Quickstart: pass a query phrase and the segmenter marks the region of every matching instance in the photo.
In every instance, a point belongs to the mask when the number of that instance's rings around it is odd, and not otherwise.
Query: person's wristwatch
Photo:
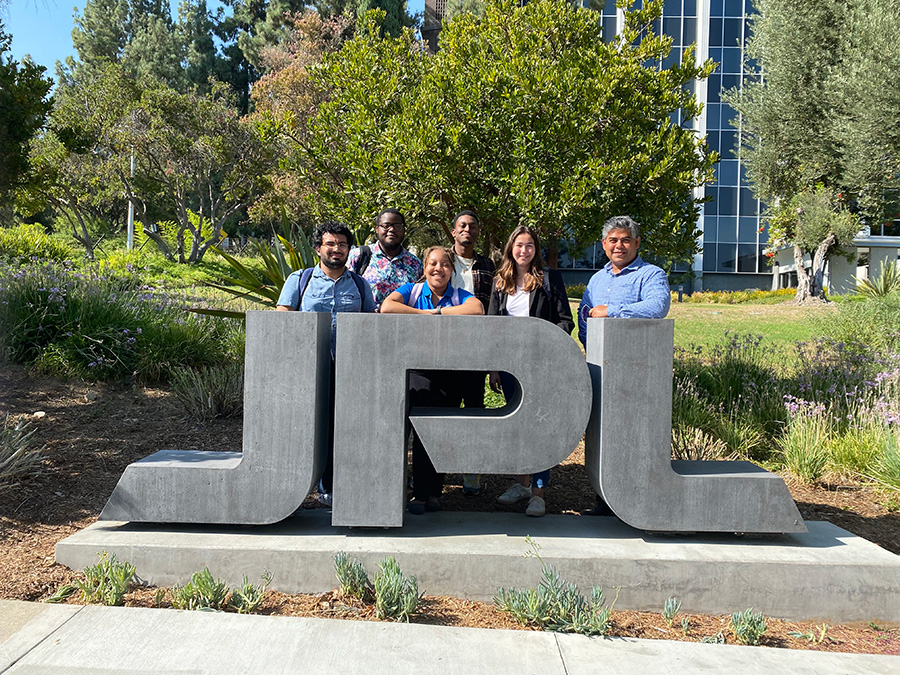
[[[442,309],[441,307],[437,307],[435,313],[437,315],[441,315],[442,311]]]

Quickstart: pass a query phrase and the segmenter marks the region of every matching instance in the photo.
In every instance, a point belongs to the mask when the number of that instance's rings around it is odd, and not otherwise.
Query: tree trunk
[[[811,270],[807,272],[803,264],[803,252],[798,245],[794,245],[794,259],[798,277],[798,287],[794,299],[797,304],[803,304],[809,301],[826,302],[824,286],[824,269],[832,249],[836,241],[835,233],[830,234],[820,243],[811,257]]]
[[[548,239],[548,249],[547,266],[552,269],[558,269],[559,259],[559,239],[555,236],[550,236]]]

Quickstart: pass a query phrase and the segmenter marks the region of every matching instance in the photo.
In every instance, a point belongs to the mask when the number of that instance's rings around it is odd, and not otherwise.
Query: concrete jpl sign
[[[335,410],[329,410],[330,314],[250,312],[247,318],[243,453],[163,450],[128,466],[99,518],[104,520],[224,524],[269,524],[293,514],[321,474],[332,413],[335,427],[333,526],[401,527],[405,507],[406,424],[413,424],[438,472],[528,474],[560,463],[585,436],[586,468],[595,488],[624,522],[650,531],[779,533],[807,530],[782,479],[747,462],[671,461],[670,454],[673,342],[672,320],[589,319],[587,360],[573,340],[556,327],[540,319],[344,314],[338,315]],[[408,408],[406,378],[409,370],[503,370],[515,376],[520,388],[504,408],[494,410]]]

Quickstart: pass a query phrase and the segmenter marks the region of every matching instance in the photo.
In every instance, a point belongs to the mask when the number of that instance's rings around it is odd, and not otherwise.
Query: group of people
[[[314,247],[321,261],[317,267],[292,273],[286,281],[276,307],[281,311],[327,312],[332,314],[331,353],[334,359],[337,312],[369,312],[442,315],[494,315],[543,318],[570,334],[575,325],[560,272],[545,267],[538,233],[527,225],[518,226],[507,240],[498,269],[491,259],[474,251],[480,232],[480,221],[475,213],[466,209],[455,216],[451,227],[452,247],[432,246],[424,251],[421,260],[404,247],[406,220],[400,211],[389,207],[375,217],[375,244],[351,249],[355,236],[346,225],[334,221],[321,224],[314,232]],[[640,227],[628,216],[617,216],[604,223],[602,243],[609,262],[590,279],[578,310],[578,335],[586,345],[588,317],[663,318],[667,313],[671,296],[665,271],[640,259]],[[408,402],[412,406],[484,408],[485,373],[462,371],[410,372]],[[406,508],[414,515],[440,510],[444,476],[436,471],[418,436],[413,432],[411,499]],[[497,500],[508,506],[527,500],[526,515],[541,516],[545,513],[544,491],[549,483],[550,469],[531,475],[521,475]],[[326,467],[319,485],[319,501],[330,506],[332,502],[333,429]],[[511,374],[489,373],[490,388],[509,397],[517,385]],[[480,475],[463,475],[463,493],[478,494],[483,490]],[[605,506],[599,497],[594,514],[605,514]],[[334,371],[332,367],[332,408],[334,392]]]

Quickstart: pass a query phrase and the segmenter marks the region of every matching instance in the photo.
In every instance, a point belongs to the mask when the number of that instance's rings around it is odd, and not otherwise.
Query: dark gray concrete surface
[[[674,320],[588,319],[587,357],[594,388],[593,412],[585,436],[585,466],[595,488],[623,521],[639,529],[661,532],[801,533],[807,530],[783,479],[748,462],[671,461],[671,434]]]
[[[407,373],[412,370],[507,371],[515,376],[521,388],[511,403],[499,410],[415,408],[408,415],[436,469],[445,472],[525,474],[553,467],[567,457],[580,441],[589,416],[592,397],[590,379],[580,349],[564,331],[546,321],[531,318],[392,315],[338,315],[335,435],[334,526],[403,526],[405,499]]]
[[[299,312],[248,312],[245,361],[243,452],[163,450],[127,466],[99,519],[138,522],[265,524],[280,521],[297,509],[316,482],[323,467],[327,427],[317,421],[329,418],[330,314]]]

